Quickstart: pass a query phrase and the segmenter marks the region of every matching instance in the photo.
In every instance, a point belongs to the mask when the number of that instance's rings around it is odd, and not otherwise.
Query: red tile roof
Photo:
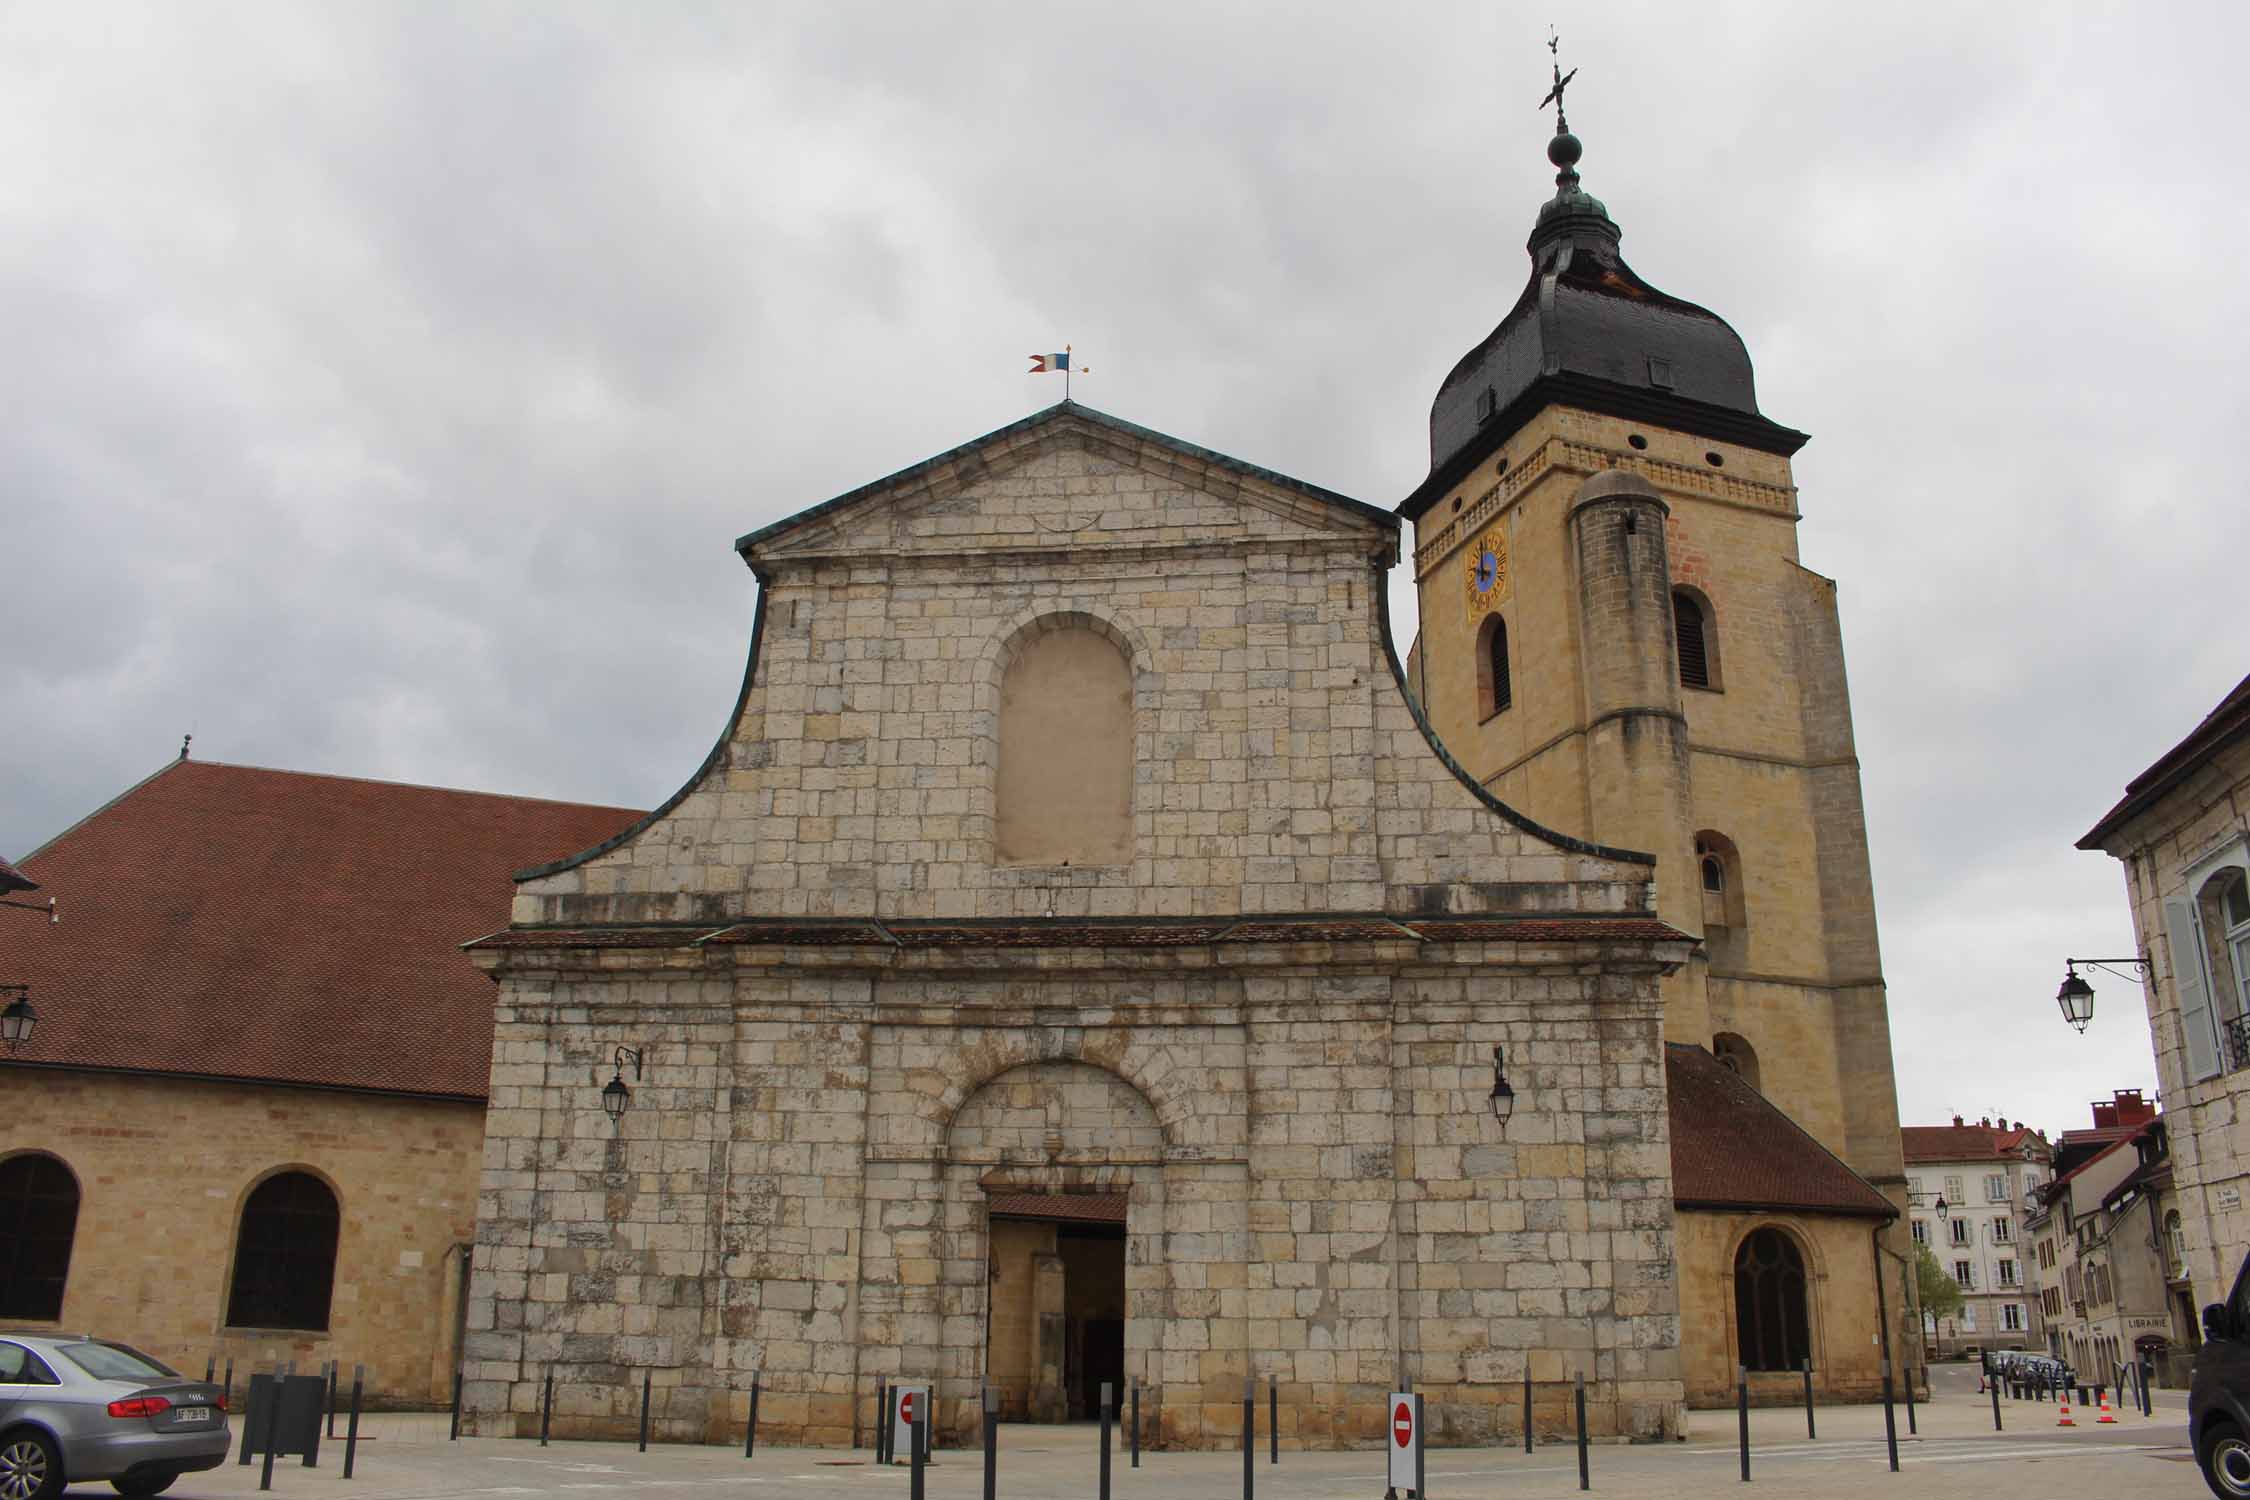
[[[987,1200],[990,1216],[1026,1218],[1056,1221],[1125,1224],[1127,1216],[1128,1197],[1126,1193],[1077,1194],[992,1193]]]
[[[1905,1162],[1912,1164],[2020,1159],[2026,1141],[2039,1141],[2037,1133],[2029,1129],[1967,1124],[1942,1126],[1908,1126],[1901,1129]]]
[[[459,946],[508,920],[515,869],[599,842],[639,816],[635,811],[191,761],[176,761],[25,858],[26,872],[62,899],[62,924],[0,922],[0,978],[28,984],[41,1018],[31,1045],[0,1064],[132,1070],[482,1099],[488,1084],[494,988]]]
[[[1714,1056],[1699,1046],[1673,1043],[1666,1050],[1675,1205],[1683,1209],[1769,1209],[1880,1218],[1895,1217],[1896,1209],[1887,1199]]]

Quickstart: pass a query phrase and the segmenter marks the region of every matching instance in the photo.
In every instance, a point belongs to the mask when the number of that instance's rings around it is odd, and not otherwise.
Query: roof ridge
[[[175,756],[164,763],[156,770],[113,796],[91,811],[85,814],[18,859],[16,863],[21,866],[109,811],[157,779],[183,764],[190,763],[183,757]]]
[[[478,799],[619,812],[637,815],[645,810],[623,803],[612,803],[479,790],[474,788],[334,772],[308,771],[227,761],[187,759],[173,761],[167,769],[182,765],[254,772],[303,780],[326,781],[471,797]]]

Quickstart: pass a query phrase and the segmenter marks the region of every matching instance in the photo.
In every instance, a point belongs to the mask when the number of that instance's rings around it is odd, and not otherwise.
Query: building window
[[[1953,1265],[1953,1277],[1963,1290],[1974,1290],[1974,1268],[1972,1262],[1965,1260],[1954,1260]]]
[[[1479,719],[1488,719],[1512,707],[1512,678],[1510,670],[1508,633],[1503,618],[1496,612],[1486,618],[1479,630],[1478,677]]]
[[[43,1153],[25,1153],[0,1161],[0,1317],[40,1321],[60,1320],[81,1195],[75,1177],[59,1159]]]
[[[2004,1202],[2008,1200],[2007,1177],[2003,1174],[1989,1174],[1985,1180],[1986,1194],[1989,1202]]]
[[[1915,1244],[1925,1246],[1930,1242],[1926,1222],[1920,1219],[1914,1219],[1911,1225],[1912,1238]]]
[[[2018,1285],[2018,1267],[2015,1259],[2003,1259],[1996,1262],[1997,1282],[2000,1287],[2013,1287]]]
[[[1739,853],[1733,842],[1724,835],[1712,830],[1702,830],[1693,837],[1706,935],[1713,935],[1717,929],[1736,930],[1746,926],[1746,904]]]
[[[1804,1262],[1796,1244],[1780,1230],[1768,1227],[1757,1230],[1744,1241],[1735,1258],[1738,1345],[1741,1364],[1756,1370],[1795,1370],[1810,1354]]]
[[[1737,1033],[1719,1032],[1713,1038],[1713,1052],[1723,1066],[1736,1073],[1754,1089],[1762,1088],[1758,1057],[1754,1049],[1748,1041]]]
[[[1969,1222],[1962,1218],[1954,1218],[1949,1221],[1949,1242],[1955,1246],[1964,1246],[1971,1243]]]
[[[1962,1176],[1948,1175],[1943,1180],[1943,1194],[1952,1204],[1959,1205],[1965,1201],[1965,1195]]]
[[[1135,736],[1132,671],[1124,651],[1106,635],[1073,615],[1037,621],[1003,673],[1000,689],[994,827],[997,862],[1016,865],[1125,865],[1132,861]]]
[[[237,1242],[227,1321],[231,1327],[319,1330],[327,1329],[340,1221],[336,1197],[322,1181],[306,1172],[283,1172],[257,1185],[245,1205]]]
[[[2191,1082],[2250,1065],[2250,877],[2250,864],[2239,847],[2228,853],[2226,862],[2185,895],[2165,898],[2163,903],[2173,986],[2180,1012],[2187,1077]]]
[[[1997,1244],[2008,1244],[2012,1242],[2012,1219],[2003,1216],[1992,1219],[1992,1241]]]
[[[1715,620],[1707,599],[1693,589],[1677,588],[1672,592],[1681,683],[1689,687],[1716,690],[1720,687]]]

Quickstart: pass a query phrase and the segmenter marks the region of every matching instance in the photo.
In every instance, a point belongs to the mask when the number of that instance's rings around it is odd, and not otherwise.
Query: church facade
[[[1873,1242],[1895,1209],[1866,1179],[1899,1174],[1872,929],[1759,914],[1758,963],[1820,955],[1816,981],[1740,968],[1714,1003],[1717,945],[1673,825],[1690,821],[1693,733],[1681,733],[1664,501],[1609,416],[1547,401],[1517,429],[1546,433],[1518,488],[1511,597],[1530,598],[1525,562],[1551,552],[1553,602],[1579,655],[1526,656],[1523,725],[1540,675],[1596,685],[1573,774],[1538,763],[1512,779],[1446,697],[1475,629],[1425,614],[1416,693],[1391,641],[1382,585],[1398,554],[1398,515],[1066,402],[740,540],[760,593],[743,691],[717,747],[676,797],[614,840],[520,878],[512,926],[470,946],[500,987],[465,1368],[468,1424],[489,1434],[528,1429],[551,1370],[558,1432],[624,1431],[649,1379],[657,1432],[686,1439],[739,1431],[755,1373],[768,1436],[844,1444],[872,1430],[876,1378],[931,1385],[940,1434],[968,1433],[987,1386],[1021,1419],[1083,1416],[1101,1383],[1138,1384],[1158,1442],[1234,1443],[1245,1379],[1278,1383],[1285,1443],[1376,1442],[1385,1390],[1421,1389],[1437,1442],[1511,1435],[1528,1376],[1540,1426],[1561,1429],[1582,1376],[1598,1434],[1650,1439],[1678,1432],[1681,1405],[1735,1364],[1815,1362],[1830,1394],[1872,1391],[1887,1341]],[[1822,1065],[1769,1097],[1724,1052],[1720,1023],[1777,1062],[1799,1050]],[[1402,508],[1416,521],[1477,490],[1475,524],[1496,513],[1482,454]],[[1744,482],[1791,494],[1764,450],[1740,447]],[[1762,665],[1748,642],[1728,662],[1751,706]],[[1864,939],[1862,988],[1832,982]]]

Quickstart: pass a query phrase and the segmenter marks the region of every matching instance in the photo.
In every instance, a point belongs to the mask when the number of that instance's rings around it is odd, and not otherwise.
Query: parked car
[[[224,1394],[218,1385],[185,1379],[162,1363],[125,1345],[78,1334],[0,1333],[0,1500],[56,1500],[66,1483],[105,1479],[125,1497],[158,1495],[182,1474],[217,1467],[225,1460],[230,1442]]]
[[[2246,1257],[2226,1302],[2207,1305],[2202,1312],[2205,1341],[2195,1357],[2189,1392],[2189,1430],[2191,1443],[2209,1488],[2224,1500],[2250,1500],[2250,1257]]]

